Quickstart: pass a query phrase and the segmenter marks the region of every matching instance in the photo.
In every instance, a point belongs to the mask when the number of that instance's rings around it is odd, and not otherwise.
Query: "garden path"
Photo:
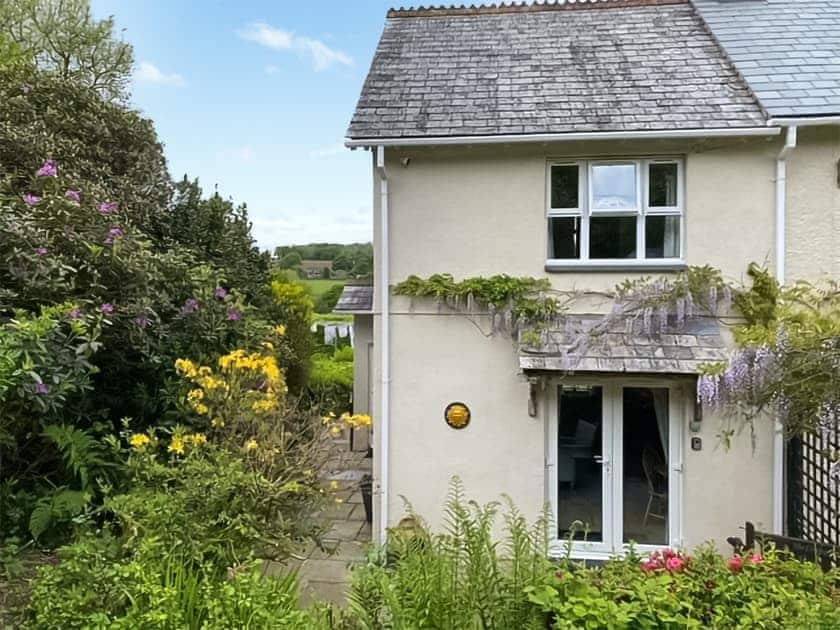
[[[350,566],[355,562],[363,561],[367,555],[367,547],[371,541],[371,528],[365,519],[365,513],[359,486],[362,475],[372,471],[372,459],[366,458],[364,452],[351,451],[347,434],[333,440],[335,454],[327,467],[327,471],[323,479],[325,487],[329,487],[336,501],[321,513],[327,530],[323,540],[324,550],[310,544],[298,550],[293,559],[283,564],[270,562],[265,572],[282,574],[296,569],[301,580],[301,604],[307,604],[316,600],[345,605],[350,582]]]

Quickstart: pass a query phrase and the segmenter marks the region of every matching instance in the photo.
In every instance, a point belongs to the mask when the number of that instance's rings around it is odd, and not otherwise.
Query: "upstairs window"
[[[595,264],[678,263],[682,261],[682,243],[684,227],[683,168],[680,159],[658,159],[583,160],[549,163],[548,226],[548,262],[558,264],[591,263]]]

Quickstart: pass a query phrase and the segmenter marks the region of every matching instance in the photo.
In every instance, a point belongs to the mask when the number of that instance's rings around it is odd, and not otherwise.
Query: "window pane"
[[[619,164],[617,165],[593,165],[592,170],[592,185],[593,209],[613,210],[620,209],[637,209],[636,168],[635,164]]]
[[[590,220],[590,259],[623,259],[636,257],[636,223],[638,218],[634,216],[612,217],[602,217],[592,216]]]
[[[580,217],[550,217],[548,220],[549,232],[549,246],[548,257],[551,259],[578,259],[580,256]]]
[[[678,258],[680,254],[680,216],[647,216],[645,220],[645,242],[646,258]]]
[[[551,207],[557,209],[564,209],[579,208],[578,186],[579,182],[578,169],[578,165],[555,165],[551,167]]]
[[[678,170],[677,163],[649,164],[649,207],[676,207],[678,204],[677,194]]]

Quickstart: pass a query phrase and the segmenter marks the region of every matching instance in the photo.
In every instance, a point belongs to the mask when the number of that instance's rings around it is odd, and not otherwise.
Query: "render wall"
[[[719,267],[729,279],[740,279],[751,260],[774,266],[775,160],[783,140],[776,138],[664,141],[392,149],[386,155],[390,194],[390,277],[392,285],[412,274],[452,273],[456,278],[500,273],[549,278],[556,289],[603,290],[632,275],[631,271],[546,273],[546,166],[549,158],[681,155],[685,157],[686,191],[686,263]],[[514,348],[505,336],[487,337],[470,321],[431,306],[393,297],[391,324],[391,423],[389,524],[396,524],[403,515],[402,494],[434,527],[441,524],[442,506],[450,479],[456,475],[464,480],[469,496],[483,502],[508,494],[527,515],[534,516],[547,499],[545,483],[546,422],[527,416],[527,382],[519,375]],[[700,434],[683,433],[683,542],[690,547],[711,539],[723,547],[725,537],[737,533],[747,519],[766,529],[772,527],[772,430],[769,422],[759,426],[755,449],[748,431],[737,435],[728,451],[716,438],[724,420],[707,412]],[[834,222],[840,219],[840,208],[833,169],[837,160],[836,131],[802,133],[789,174],[789,235],[788,268],[792,278],[836,273],[840,261]],[[451,401],[467,402],[474,420],[466,430],[454,431],[443,422],[443,409]],[[377,275],[374,324],[376,385],[379,381],[382,278]],[[378,256],[381,231],[378,178],[374,175],[375,243]],[[692,452],[688,442],[694,434],[703,438],[703,450]],[[819,236],[819,255],[800,240]],[[378,386],[373,417],[381,418]]]

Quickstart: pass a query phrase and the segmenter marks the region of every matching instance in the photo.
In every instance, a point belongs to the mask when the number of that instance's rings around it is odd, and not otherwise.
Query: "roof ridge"
[[[387,18],[398,18],[487,15],[511,13],[523,13],[562,10],[578,10],[607,9],[631,7],[687,4],[689,0],[530,0],[523,0],[488,4],[483,3],[457,6],[453,5],[423,6],[404,8],[391,8],[387,13]]]

